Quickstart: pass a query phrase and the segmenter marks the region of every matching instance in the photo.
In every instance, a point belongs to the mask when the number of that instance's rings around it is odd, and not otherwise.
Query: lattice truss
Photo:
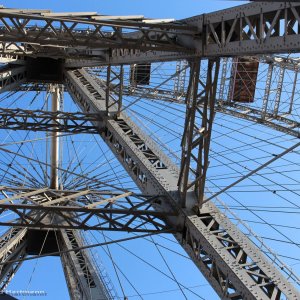
[[[280,3],[256,3],[179,21],[146,19],[142,16],[103,16],[96,13],[53,13],[49,11],[0,9],[1,68],[0,73],[0,223],[2,236],[0,242],[0,287],[2,291],[14,285],[13,277],[23,276],[31,268],[35,273],[33,258],[59,256],[71,299],[125,299],[133,297],[157,299],[171,295],[177,299],[299,299],[299,211],[300,63],[297,53],[300,49],[299,25],[300,4]],[[28,279],[29,286],[34,277],[33,273]]]

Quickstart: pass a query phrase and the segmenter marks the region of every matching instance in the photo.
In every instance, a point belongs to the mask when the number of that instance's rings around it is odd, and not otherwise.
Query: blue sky
[[[148,17],[163,18],[174,18],[178,19],[209,12],[245,3],[240,1],[229,1],[215,0],[211,1],[195,0],[187,0],[183,1],[175,0],[154,0],[150,1],[132,0],[103,0],[105,1],[90,0],[80,1],[82,0],[62,1],[57,0],[49,1],[43,1],[31,0],[23,1],[13,0],[11,1],[4,1],[0,2],[6,7],[31,8],[36,8],[51,9],[55,11],[94,11],[105,14],[142,14]]]

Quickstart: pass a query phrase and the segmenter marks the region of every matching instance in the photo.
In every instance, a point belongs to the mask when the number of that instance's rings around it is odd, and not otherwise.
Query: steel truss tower
[[[51,164],[44,164],[51,169],[51,186],[39,188],[12,186],[0,186],[5,199],[0,200],[0,210],[14,212],[20,217],[16,220],[0,222],[2,226],[12,226],[0,239],[0,281],[2,290],[6,287],[27,255],[60,255],[71,299],[112,299],[112,295],[105,281],[97,271],[88,253],[82,249],[86,246],[79,230],[103,230],[152,233],[167,232],[173,234],[219,296],[224,299],[300,299],[300,293],[279,268],[254,245],[248,238],[205,194],[206,175],[209,167],[209,153],[215,114],[220,112],[263,124],[279,131],[299,137],[299,123],[278,113],[285,69],[298,71],[299,63],[291,58],[284,59],[273,55],[300,51],[300,4],[287,2],[251,4],[177,21],[145,19],[141,16],[104,16],[93,13],[54,13],[44,10],[0,9],[0,33],[1,61],[6,64],[0,70],[0,91],[44,90],[51,86],[53,105],[51,111],[0,108],[0,127],[4,129],[46,131],[52,134]],[[124,190],[118,194],[90,189],[80,190],[66,190],[58,183],[59,163],[59,132],[99,134],[140,190],[141,195]],[[142,130],[127,113],[122,98],[129,95],[138,99],[145,98],[178,103],[186,106],[184,130],[181,143],[181,162],[179,167],[162,151],[155,141]],[[224,87],[231,56],[248,57],[260,54],[258,60],[269,64],[268,78],[261,109],[250,109],[242,103],[227,101]],[[152,62],[179,61],[174,75],[176,84],[173,90],[154,89],[146,85]],[[59,95],[62,85],[83,112],[59,112]],[[281,70],[272,114],[267,110],[272,73],[276,67]],[[125,85],[125,67],[131,66],[131,86]],[[96,77],[94,72],[97,67],[105,76]],[[284,266],[284,271],[289,272],[291,279],[298,277]],[[117,199],[123,199],[127,204],[118,207]],[[205,74],[201,74],[201,64],[207,65]],[[293,88],[290,111],[293,105],[295,88]],[[151,224],[152,230],[138,224]],[[188,81],[183,83],[188,68]],[[88,223],[95,216],[98,222]],[[217,85],[222,86],[217,93]]]

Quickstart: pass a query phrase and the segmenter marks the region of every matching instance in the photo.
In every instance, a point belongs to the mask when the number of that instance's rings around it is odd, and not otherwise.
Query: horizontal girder
[[[73,113],[63,112],[60,111],[56,112],[37,110],[8,109],[4,108],[0,108],[0,129],[21,130],[41,131],[56,132],[83,133],[87,133],[94,134],[98,133],[98,128],[90,123],[93,122],[97,122],[98,116],[97,114],[88,114],[77,112]]]
[[[97,114],[64,113],[66,112],[55,113],[39,111],[33,111],[17,109],[0,109],[0,128],[19,130],[48,131],[84,133],[97,133],[97,128],[89,122],[96,121]],[[291,106],[291,111],[286,113],[280,113],[265,111],[265,107],[253,107],[219,98],[216,101],[215,111],[265,125],[274,129],[291,135],[297,137],[300,135],[300,123],[293,116],[293,106]],[[165,90],[157,88],[137,86],[135,87],[123,85],[122,92],[125,96],[130,96],[147,99],[152,99],[185,104],[186,91],[185,91]],[[12,66],[3,68],[3,88],[1,91],[9,90],[36,91],[43,91],[48,89],[47,84],[37,84],[25,82],[25,77],[26,71],[25,67],[20,67],[16,68]],[[299,70],[299,64],[298,60],[291,58],[286,58],[275,56],[263,56],[258,58],[261,63],[265,63],[278,68],[292,71],[296,74]],[[105,93],[98,91],[99,97],[105,97]],[[180,71],[174,79],[180,78]],[[14,76],[21,76],[19,81]],[[114,89],[118,92],[118,87],[114,87]],[[103,87],[105,86],[105,82],[103,82]]]
[[[177,43],[175,33],[191,36],[194,34],[194,28],[181,23],[159,23],[134,20],[99,19],[94,16],[83,17],[72,15],[68,16],[50,15],[46,15],[41,13],[23,12],[19,12],[7,9],[0,11],[0,33],[1,31],[0,41],[10,43],[9,47],[3,47],[3,52],[11,55],[13,47],[16,51],[12,54],[26,56],[44,55],[40,48],[45,48],[55,50],[56,55],[63,57],[72,57],[72,55],[83,57],[88,56],[92,57],[100,54],[102,49],[113,48],[124,48],[148,50],[179,51],[190,52],[190,50]],[[89,55],[85,55],[87,49],[99,49],[98,52],[90,53]]]
[[[285,116],[278,115],[276,116],[270,112],[266,113],[265,118],[262,118],[262,109],[256,108],[252,108],[246,105],[229,102],[219,99],[216,100],[215,112],[219,112],[239,118],[251,121],[256,123],[265,125],[269,127],[278,131],[283,132],[296,137],[299,137],[300,133],[300,123],[295,120],[287,117],[289,114]],[[185,92],[178,95],[172,91],[160,90],[155,88],[139,87],[132,89],[128,87],[123,87],[123,94],[133,97],[156,100],[161,101],[172,102],[180,104],[185,104],[185,100],[181,98],[185,97]],[[175,99],[180,95],[180,99]]]
[[[34,189],[22,189],[6,187],[1,187],[1,192],[7,196],[0,200],[0,214],[9,211],[15,215],[15,219],[10,220],[0,219],[0,226],[25,227],[23,228],[64,229],[103,230],[115,231],[138,232],[155,232],[166,230],[167,228],[164,222],[165,214],[152,210],[152,204],[158,200],[157,197],[134,195],[130,192],[118,194],[114,194],[107,192],[87,191],[67,191],[44,189],[32,190]],[[175,216],[175,212],[169,214]]]
[[[186,23],[192,25],[197,26],[202,35],[202,41],[196,44],[197,54],[204,57],[229,56],[239,56],[260,54],[267,53],[275,53],[298,52],[300,49],[299,26],[300,16],[300,2],[275,2],[269,3],[263,2],[247,4],[186,19]]]
[[[48,15],[36,12],[5,10],[0,11],[1,20],[0,27],[2,45],[0,53],[10,59],[17,55],[20,60],[27,56],[39,56],[68,59],[67,64],[74,67],[107,64],[113,64],[184,59],[192,56],[209,57],[239,56],[256,54],[296,52],[300,50],[299,28],[300,14],[300,4],[295,2],[277,2],[268,3],[260,2],[239,6],[224,10],[172,22],[151,23],[140,20],[104,20],[88,15],[84,17],[79,17],[71,14],[66,16],[52,14]],[[76,62],[76,58],[83,60]]]
[[[268,66],[274,74],[273,82],[276,82],[278,76],[277,73],[282,73],[283,70],[288,70],[293,78],[292,87],[293,92],[288,94],[288,98],[281,101],[288,103],[284,108],[284,111],[278,111],[280,98],[287,95],[285,90],[276,85],[277,91],[277,110],[275,109],[276,105],[271,106],[263,101],[256,101],[251,106],[251,103],[247,104],[231,101],[224,92],[224,82],[223,83],[223,89],[220,84],[215,107],[215,111],[250,121],[267,126],[278,131],[283,132],[296,137],[300,137],[300,124],[297,112],[296,96],[297,92],[297,78],[299,70],[299,63],[298,59],[275,56],[258,56],[257,61],[265,66]],[[170,102],[180,104],[186,104],[186,89],[179,91],[174,88],[165,89],[148,86],[140,86],[124,85],[122,89],[124,96],[136,97],[140,99],[147,99]],[[270,86],[267,81],[264,87],[266,99],[270,93]],[[220,75],[220,82],[228,80],[229,73]],[[231,67],[226,58],[222,60],[222,66],[228,68],[227,64]],[[176,75],[175,80],[180,82],[181,71]],[[170,83],[172,78],[170,75]],[[184,84],[184,77],[182,84]]]
[[[276,116],[272,113],[266,113],[264,118],[261,118],[262,110],[249,107],[249,106],[240,105],[235,103],[229,103],[218,101],[216,106],[215,111],[223,113],[239,118],[265,125],[271,128],[276,130],[296,137],[300,137],[300,123],[284,116],[276,115]]]

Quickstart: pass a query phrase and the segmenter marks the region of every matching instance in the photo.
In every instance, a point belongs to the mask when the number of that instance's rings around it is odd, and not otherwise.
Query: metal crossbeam
[[[243,105],[238,104],[234,103],[226,103],[222,102],[218,105],[217,101],[216,111],[239,118],[254,122],[258,124],[262,124],[267,126],[278,131],[291,135],[291,136],[300,137],[300,123],[287,117],[278,115],[276,116],[272,113],[268,112],[264,114],[264,118],[261,118],[262,110]]]
[[[5,211],[9,211],[15,215],[15,219],[9,220],[0,220],[0,226],[7,226],[38,229],[72,229],[95,230],[123,231],[130,232],[157,232],[162,230],[169,229],[164,222],[165,214],[152,210],[152,204],[157,201],[157,197],[134,195],[131,193],[115,194],[86,190],[78,192],[45,189],[35,190],[20,190],[16,188],[3,187],[2,192],[6,197],[0,200],[0,214]],[[176,215],[175,210],[168,215]]]
[[[99,19],[95,16],[87,17],[72,15],[64,16],[52,14],[33,13],[29,11],[18,11],[6,9],[0,11],[0,32],[1,34],[0,41],[8,42],[14,45],[18,52],[13,54],[24,55],[39,55],[40,49],[46,46],[48,52],[50,47],[61,53],[62,58],[71,55],[83,56],[87,51],[79,49],[83,47],[87,49],[124,48],[148,50],[179,51],[191,52],[183,46],[177,43],[174,33],[179,33],[184,35],[193,36],[195,28],[191,25],[187,26],[181,23],[152,23],[136,20]],[[97,55],[97,51],[88,55],[86,55],[92,57]]]
[[[215,106],[215,113],[220,112],[232,116],[250,121],[267,126],[273,129],[296,137],[300,137],[300,123],[295,120],[286,116],[279,115],[275,116],[273,113],[264,111],[264,105],[261,109],[257,108],[253,108],[245,105],[225,101],[222,99],[217,99]],[[181,104],[186,104],[185,100],[176,100],[176,95],[171,91],[162,90],[149,88],[142,88],[130,89],[127,87],[123,87],[123,95],[129,95],[133,97],[176,103]],[[293,113],[290,110],[289,114]]]
[[[9,211],[19,217],[18,219],[10,221],[0,221],[0,226],[7,226],[38,229],[72,229],[93,230],[114,231],[137,232],[157,232],[167,230],[170,228],[163,223],[166,214],[145,209],[136,209],[133,207],[130,209],[98,208],[93,209],[76,207],[67,205],[46,207],[34,206],[36,205],[0,204],[0,212]],[[59,223],[48,223],[49,218],[59,219]],[[143,228],[143,225],[151,225],[155,228]],[[92,225],[87,222],[92,219],[94,221]],[[172,213],[167,214],[172,216]]]
[[[28,56],[48,56],[53,48],[53,57],[68,58],[67,64],[79,67],[76,57],[84,60],[82,66],[105,64],[119,64],[152,61],[162,61],[189,58],[194,56],[213,57],[239,54],[240,56],[254,54],[295,52],[300,51],[300,44],[298,24],[300,20],[300,4],[295,2],[274,2],[272,3],[252,3],[220,11],[202,15],[169,23],[152,23],[136,20],[104,20],[88,15],[80,18],[72,14],[63,16],[52,14],[50,15],[25,11],[2,10],[0,27],[2,46],[1,55],[6,54],[10,57],[15,56],[22,58]]]
[[[201,42],[197,43],[197,53],[202,56],[207,57],[245,55],[269,53],[277,53],[296,52],[300,50],[299,28],[298,26],[300,19],[300,4],[297,2],[279,2],[265,3],[261,2],[259,3],[252,3],[231,8],[220,11],[186,19],[186,23],[198,26],[203,38]]]
[[[258,58],[260,62],[268,65],[267,77],[265,87],[265,93],[260,107],[257,105],[253,106],[234,102],[228,100],[225,94],[224,89],[226,78],[226,73],[230,66],[227,59],[222,60],[221,68],[225,69],[220,77],[220,83],[218,97],[215,102],[215,112],[219,112],[267,126],[278,131],[297,137],[300,137],[300,123],[297,119],[295,112],[294,100],[296,93],[297,75],[299,71],[299,61],[296,59],[280,57],[264,56]],[[289,70],[294,73],[293,87],[292,89],[291,98],[287,100],[289,103],[289,109],[285,112],[279,112],[277,107],[277,113],[272,107],[268,107],[268,101],[270,93],[270,88],[273,74],[275,67],[279,69],[279,75],[281,69]],[[186,104],[186,99],[187,95],[185,91],[179,95],[179,94],[172,90],[165,90],[157,88],[137,86],[138,87],[133,88],[129,85],[123,86],[123,94],[126,96],[176,103],[181,104]],[[276,93],[278,100],[281,96],[280,91],[280,85],[283,81],[279,79],[277,93]],[[199,98],[200,105],[203,105]],[[178,79],[180,75],[179,75],[174,79]],[[279,101],[275,102],[279,105]]]
[[[4,108],[0,108],[0,129],[21,130],[56,132],[83,133],[95,134],[99,132],[96,126],[91,124],[91,122],[97,122],[98,118],[98,114],[88,114],[77,112],[73,113],[63,112],[56,112],[36,110],[8,109]]]
[[[252,243],[247,237],[243,235],[217,207],[211,202],[205,203],[198,214],[193,213],[192,207],[197,203],[197,199],[190,193],[187,198],[186,209],[181,209],[180,196],[177,190],[179,171],[165,154],[161,152],[152,140],[146,135],[123,113],[115,120],[105,116],[105,105],[102,111],[98,111],[103,118],[102,122],[104,130],[102,136],[113,152],[138,186],[145,193],[161,195],[160,202],[153,204],[155,210],[166,213],[172,211],[175,207],[179,214],[176,218],[172,217],[166,217],[166,223],[177,230],[176,238],[193,260],[222,299],[275,299],[283,294],[290,299],[298,299],[300,295],[296,290],[272,264]],[[68,71],[66,75],[66,83],[75,101],[87,112],[94,112],[94,109],[101,109],[101,103],[96,108],[94,98],[82,95],[83,88],[76,78],[75,72]],[[85,72],[81,71],[81,76],[88,76]],[[74,96],[76,91],[80,97]],[[153,163],[158,160],[160,164]],[[139,148],[141,141],[143,146]]]
[[[294,52],[298,52],[300,48],[299,30],[297,25],[300,19],[300,4],[296,2],[283,2],[273,3],[253,3],[235,7],[207,14],[197,16],[182,20],[180,22],[198,27],[198,35],[193,40],[177,34],[177,38],[180,43],[188,48],[195,49],[195,54],[175,52],[171,53],[148,51],[146,54],[141,51],[133,51],[130,49],[115,49],[109,61],[114,64],[143,62],[176,60],[183,59],[191,59],[194,55],[202,57],[215,57],[234,56],[238,54],[240,56],[261,54]]]

